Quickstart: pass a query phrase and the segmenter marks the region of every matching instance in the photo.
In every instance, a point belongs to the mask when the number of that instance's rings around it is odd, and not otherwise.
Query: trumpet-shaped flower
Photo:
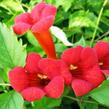
[[[60,74],[59,69],[59,65],[56,60],[52,59],[42,59],[38,54],[34,53],[29,53],[26,60],[26,64],[25,67],[16,67],[9,72],[9,78],[11,85],[16,91],[20,92],[24,99],[31,102],[32,101],[38,100],[42,98],[43,96],[47,96],[52,98],[56,98],[60,97],[63,92],[64,88],[64,80],[62,76]]]
[[[47,3],[42,2],[38,4],[32,9],[32,11],[30,13],[28,12],[18,15],[15,19],[15,23],[13,27],[14,32],[17,34],[21,35],[28,31],[29,30],[31,30],[33,34],[40,44],[45,51],[47,55],[51,58],[56,58],[55,48],[54,45],[51,34],[49,31],[49,29],[53,24],[55,18],[56,12],[56,8],[54,6],[46,4]]]
[[[98,59],[99,63],[98,61],[100,67],[104,74],[109,75],[109,43],[105,42],[101,41],[103,42],[98,42],[95,46],[94,48],[97,54],[98,58]]]
[[[66,66],[68,70],[67,69],[64,73],[63,71],[62,74],[65,79],[66,84],[71,84],[72,87],[76,96],[82,96],[86,94],[91,91],[91,90],[95,88],[102,83],[105,78],[103,74],[99,68],[97,58],[95,51],[91,48],[88,47],[84,48],[80,46],[75,47],[77,48],[70,48],[64,51],[64,54],[63,52],[61,59],[62,57],[62,59],[66,64]],[[68,76],[69,74],[69,78],[65,76]]]

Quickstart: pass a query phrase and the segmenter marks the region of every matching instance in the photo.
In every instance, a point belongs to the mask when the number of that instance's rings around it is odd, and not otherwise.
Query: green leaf
[[[109,9],[108,9],[104,11],[103,15],[107,17],[109,17]]]
[[[80,105],[81,109],[99,109],[98,106],[98,104],[93,104],[95,103],[91,104],[93,103],[83,103]]]
[[[55,3],[54,3],[57,7],[62,6],[62,7],[66,13],[68,10],[69,10],[72,5],[72,2],[75,0],[57,0],[59,1],[55,0]],[[51,0],[52,1],[54,0]],[[50,1],[50,0],[49,0],[49,1]]]
[[[22,109],[23,105],[24,102],[22,97],[17,93],[13,91],[10,91],[12,92],[1,94],[0,97],[0,109]]]
[[[4,24],[0,24],[0,67],[3,68],[7,67],[8,68],[12,68],[16,66],[23,66],[25,63],[26,54],[26,50],[25,46],[22,45],[22,41],[21,40],[19,41],[17,40],[17,36],[14,34],[12,30],[7,28]]]
[[[72,2],[75,0],[61,0],[61,2],[62,6],[65,11],[68,11],[69,9],[72,5]],[[58,2],[58,1],[57,0],[57,2]]]
[[[8,75],[7,77],[7,72],[9,69],[4,68],[6,69],[0,68],[0,83],[9,82]]]
[[[14,14],[14,12],[23,12],[24,11],[21,4],[18,0],[0,0],[0,7],[2,7],[8,10],[9,12]]]
[[[58,39],[61,41],[62,41],[62,43],[66,46],[72,46],[73,44],[69,42],[66,35],[63,30],[55,26],[52,26],[50,29],[52,34]]]
[[[86,43],[84,37],[81,37],[81,38],[78,42],[74,43],[73,47],[74,45],[74,47],[77,46],[81,45],[81,46],[85,47],[86,45]]]
[[[95,27],[96,21],[96,16],[92,13],[88,11],[80,10],[82,11],[77,11],[73,13],[70,17],[69,24],[69,28],[82,27]]]
[[[28,49],[29,49],[30,52],[32,50],[34,51],[35,50],[36,52],[38,52],[39,54],[44,55],[45,53],[36,39],[35,39],[34,35],[31,33],[31,31],[27,32],[27,34],[26,37],[27,39],[34,46],[32,47],[29,45]],[[34,49],[34,50],[33,49]]]
[[[109,80],[105,80],[107,81],[104,81],[102,85],[91,92],[90,95],[91,97],[100,103],[104,105],[109,106]]]
[[[61,53],[66,49],[67,49],[67,47],[60,43],[56,43],[58,44],[55,44],[56,50],[56,52]]]
[[[32,109],[50,109],[57,106],[60,106],[62,98],[61,100],[61,98],[55,99],[50,98],[46,97],[44,97],[44,98],[40,100],[35,102],[35,107]]]

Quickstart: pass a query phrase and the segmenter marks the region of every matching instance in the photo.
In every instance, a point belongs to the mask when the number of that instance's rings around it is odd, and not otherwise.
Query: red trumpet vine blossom
[[[94,48],[97,54],[98,59],[99,63],[99,65],[104,74],[109,75],[109,43],[101,41],[102,42],[98,42],[95,46]]]
[[[31,13],[27,12],[19,15],[15,18],[15,25],[14,23],[13,29],[16,34],[21,35],[28,31],[29,30],[31,30],[33,34],[38,41],[39,43],[45,51],[48,56],[48,57],[52,58],[56,58],[55,47],[52,39],[51,32],[50,34],[49,29],[53,24],[55,18],[56,12],[56,8],[54,6],[44,3],[46,2],[42,2],[38,4],[32,9]]]
[[[9,72],[9,79],[12,87],[22,95],[26,101],[30,101],[29,102],[41,99],[43,96],[47,96],[52,98],[56,98],[60,97],[63,92],[64,88],[64,80],[62,76],[60,74],[58,61],[53,59],[42,59],[39,54],[33,53],[29,53],[26,60],[26,64],[25,67],[16,67]]]
[[[86,94],[91,91],[91,90],[95,88],[102,83],[105,78],[98,65],[98,63],[96,53],[93,49],[88,47],[84,48],[80,46],[75,47],[77,48],[70,48],[64,51],[64,54],[63,52],[61,59],[62,57],[62,59],[66,64],[66,66],[67,70],[63,72],[62,73],[63,76],[65,80],[66,84],[70,85],[70,83],[72,87],[76,96],[82,96]]]

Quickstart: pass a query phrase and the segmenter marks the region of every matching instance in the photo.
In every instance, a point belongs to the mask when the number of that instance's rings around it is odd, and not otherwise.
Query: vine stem
[[[8,84],[4,83],[0,83],[0,86],[11,86],[11,85],[7,83]]]
[[[72,100],[79,102],[80,102],[80,99],[68,96],[63,96],[65,97]],[[87,100],[81,100],[81,104],[83,101],[84,103],[97,104],[97,102],[95,102]]]
[[[104,8],[106,5],[108,1],[109,0],[104,0],[104,2],[99,13],[99,14],[95,28],[94,32],[92,36],[92,41],[91,39],[90,47],[94,46],[93,45],[94,40],[96,35],[99,24],[101,18]]]

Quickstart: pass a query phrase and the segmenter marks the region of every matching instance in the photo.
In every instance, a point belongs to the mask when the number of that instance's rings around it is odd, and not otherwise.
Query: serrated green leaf
[[[96,21],[96,16],[92,13],[87,11],[81,10],[82,11],[77,11],[73,13],[70,17],[69,24],[69,28],[82,27],[95,27]]]
[[[105,80],[107,81],[104,81],[102,85],[99,87],[93,90],[90,94],[91,97],[100,103],[104,105],[109,106],[109,80]]]
[[[6,25],[2,24],[0,24],[0,67],[2,68],[6,68],[4,67],[8,68],[12,68],[16,66],[23,66],[25,63],[26,54],[26,50],[25,46],[22,45],[22,41],[21,40],[19,41],[17,40],[17,36],[14,34],[12,30],[7,28]]]
[[[22,97],[17,93],[13,91],[10,91],[12,92],[1,94],[0,97],[0,109],[22,109],[23,107],[23,102],[24,102]]]

